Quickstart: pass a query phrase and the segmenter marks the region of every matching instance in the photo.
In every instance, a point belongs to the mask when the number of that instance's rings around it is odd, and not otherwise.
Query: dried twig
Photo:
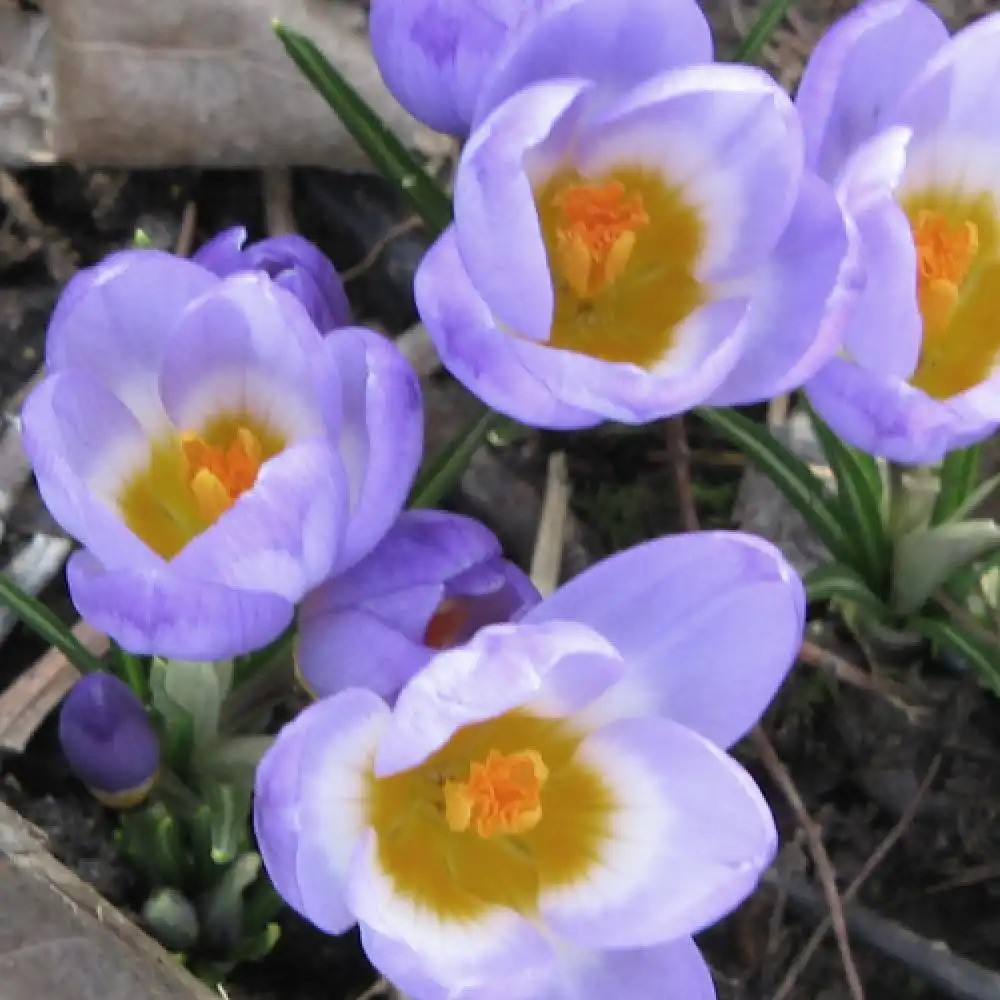
[[[683,414],[667,419],[665,428],[667,452],[673,473],[676,489],[681,525],[684,531],[693,532],[699,530],[699,518],[692,488],[690,455],[684,423]]]
[[[50,648],[12,683],[0,697],[0,748],[22,753],[33,735],[47,716],[59,703],[79,677],[77,670],[59,650]],[[109,646],[108,638],[80,620],[72,629],[74,635],[92,654],[102,656]]]
[[[425,326],[421,323],[417,323],[395,338],[395,344],[407,358],[417,373],[419,377],[423,378],[433,374],[441,367],[441,362],[435,346]]]
[[[853,935],[881,953],[897,960],[911,971],[956,1000],[1000,1000],[1000,974],[955,954],[942,941],[931,941],[892,921],[888,920],[857,904],[853,904],[845,909],[845,920]],[[802,879],[792,879],[788,885],[789,903],[798,910],[812,916],[826,913],[826,903],[823,895]],[[778,878],[769,871],[764,878],[765,884],[774,886]]]
[[[841,897],[844,904],[851,902],[871,875],[899,840],[912,822],[922,803],[937,776],[943,758],[939,753],[929,767],[917,791],[896,823],[870,856],[858,874],[848,886]],[[771,1000],[781,1000],[792,995],[795,984],[814,953],[832,926],[831,916],[828,912],[824,917],[790,967]],[[781,883],[779,891],[788,892],[787,883]]]
[[[821,829],[810,815],[789,772],[761,727],[757,725],[750,735],[766,769],[781,789],[792,808],[800,825],[806,836],[810,854],[815,865],[836,937],[849,990],[853,1000],[864,1000],[864,992],[850,948],[842,904],[837,889],[834,869],[822,839]]]
[[[398,238],[422,225],[422,221],[418,216],[414,215],[392,226],[375,242],[371,248],[361,260],[341,273],[342,280],[346,284],[358,278],[372,267],[389,244]]]
[[[558,587],[561,566],[570,489],[566,457],[565,452],[556,452],[550,455],[545,489],[530,572],[532,582],[542,595],[548,595]]]
[[[175,243],[174,252],[177,256],[186,257],[190,255],[193,245],[197,222],[197,203],[190,199],[186,204],[182,214],[179,231]]]
[[[262,171],[262,182],[266,228],[269,235],[274,236],[294,233],[297,229],[292,204],[293,204],[291,174],[287,168],[271,168]]]

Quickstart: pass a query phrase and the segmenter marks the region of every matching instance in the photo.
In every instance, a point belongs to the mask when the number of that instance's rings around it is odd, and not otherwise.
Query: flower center
[[[971,221],[953,223],[942,213],[924,209],[919,211],[911,224],[917,253],[917,286],[918,300],[925,326],[925,336],[934,336],[946,329],[958,302],[959,296],[979,249],[978,227]]]
[[[523,833],[534,828],[542,818],[541,789],[548,777],[548,770],[539,754],[531,748],[507,755],[491,748],[485,762],[472,761],[468,780],[464,782],[452,780],[446,781],[443,789],[446,822],[451,830],[461,833],[473,825],[481,838]]]
[[[570,184],[554,196],[553,202],[561,217],[556,233],[555,256],[562,274],[572,290],[581,299],[591,299],[616,281],[626,269],[637,241],[637,231],[650,223],[640,195],[632,194],[627,198],[624,185],[619,180],[610,180],[602,184],[581,183]]]
[[[370,777],[367,786],[368,822],[377,834],[379,864],[400,893],[445,918],[464,919],[499,904],[528,914],[536,910],[539,893],[546,888],[567,885],[581,878],[601,856],[602,846],[611,835],[616,803],[601,775],[576,756],[583,735],[559,720],[539,718],[521,710],[462,728],[441,749],[415,768],[383,778]],[[543,788],[545,821],[541,821]]]
[[[284,438],[248,413],[217,416],[199,431],[183,431],[154,443],[148,465],[127,482],[117,498],[117,505],[128,527],[152,549],[164,558],[173,558],[190,541],[217,521],[255,483],[263,462],[284,450]]]
[[[553,282],[555,305],[550,345],[603,359],[652,367],[664,358],[674,344],[676,329],[706,298],[695,273],[703,242],[703,226],[697,210],[687,201],[682,187],[669,185],[659,173],[641,168],[618,168],[599,178],[587,179],[571,169],[557,172],[534,192]]]
[[[949,190],[928,189],[901,199],[901,204],[909,220],[916,250],[916,294],[923,324],[920,357],[911,384],[937,399],[948,399],[973,387],[988,378],[1000,355],[1000,329],[995,318],[1000,314],[1000,262],[998,258],[997,213],[991,196],[964,196]]]

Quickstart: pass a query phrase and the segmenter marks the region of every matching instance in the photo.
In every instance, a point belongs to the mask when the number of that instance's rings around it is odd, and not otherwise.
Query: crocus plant
[[[600,563],[544,598],[484,524],[431,506],[447,494],[493,416],[482,416],[422,468],[422,395],[414,370],[388,337],[352,323],[343,281],[318,247],[293,234],[251,242],[242,226],[219,233],[188,259],[136,245],[78,273],[65,288],[48,327],[45,376],[23,406],[22,433],[43,500],[78,547],[66,569],[78,613],[113,642],[101,661],[3,580],[0,593],[85,672],[60,711],[59,734],[71,770],[119,819],[119,845],[141,876],[144,924],[210,982],[274,946],[282,900],[331,935],[357,925],[371,963],[414,1000],[581,1000],[618,995],[712,1000],[713,981],[692,937],[748,897],[776,850],[776,828],[761,792],[728,751],[760,718],[796,658],[809,599],[831,601],[860,636],[932,639],[1000,689],[998,646],[949,610],[997,588],[998,525],[968,516],[1000,479],[978,484],[978,445],[1000,422],[997,330],[1000,14],[987,17],[954,35],[919,0],[866,0],[820,40],[794,101],[760,68],[715,60],[709,24],[695,0],[371,0],[371,43],[388,87],[414,116],[463,141],[450,198],[308,40],[278,24],[278,38],[436,238],[415,274],[415,303],[446,368],[488,407],[533,427],[572,431],[608,421],[641,424],[694,409],[762,466],[818,533],[832,557],[802,581],[770,543],[733,531],[654,539]],[[792,409],[807,414],[832,474],[821,478],[756,419],[729,408],[804,390]]]

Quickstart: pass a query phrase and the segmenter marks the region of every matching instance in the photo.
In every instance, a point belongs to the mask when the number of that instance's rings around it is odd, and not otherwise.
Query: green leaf
[[[199,933],[199,921],[194,907],[181,892],[173,888],[161,888],[153,893],[141,907],[141,917],[147,926],[164,947],[173,952],[186,952],[192,949],[198,941]]]
[[[777,440],[768,430],[734,410],[727,408],[696,408],[697,415],[729,440],[754,463],[796,509],[831,553],[835,561],[851,566],[855,565],[855,549],[838,517],[835,501],[826,495],[822,484],[805,463]]]
[[[975,444],[966,448],[949,452],[942,463],[939,474],[940,485],[931,520],[931,524],[939,524],[954,518],[957,512],[967,501],[979,481],[981,454],[981,445]]]
[[[492,429],[505,419],[495,411],[487,409],[477,418],[469,422],[421,471],[411,492],[409,506],[413,508],[427,508],[436,506],[457,483],[474,454],[487,439]]]
[[[816,568],[808,573],[805,578],[807,598],[810,602],[825,601],[831,600],[851,605],[878,619],[886,619],[890,613],[888,608],[870,588],[862,577],[850,567],[834,562]]]
[[[266,957],[273,950],[281,935],[279,924],[271,923],[256,934],[245,937],[236,945],[231,954],[234,961],[238,963],[258,961]]]
[[[1000,644],[991,641],[954,621],[928,618],[918,618],[911,623],[914,629],[929,638],[938,649],[948,649],[978,675],[982,682],[996,694],[1000,696]]]
[[[243,934],[243,893],[253,883],[260,873],[261,863],[260,856],[253,852],[243,854],[228,865],[216,885],[206,892],[199,902],[199,913],[203,937],[208,948],[225,953],[236,946]]]
[[[207,780],[202,783],[210,813],[211,845],[210,855],[215,864],[225,864],[235,859],[247,842],[252,787],[240,784]]]
[[[133,235],[132,246],[136,249],[143,249],[152,248],[152,241],[146,232],[140,228],[136,228]]]
[[[732,61],[752,64],[757,62],[765,45],[785,15],[790,5],[790,0],[770,0],[761,14],[733,56]]]
[[[48,644],[58,649],[82,673],[105,671],[105,665],[79,642],[66,625],[40,601],[25,592],[6,576],[0,575],[0,600],[26,625]]]
[[[221,708],[232,681],[232,661],[188,661],[154,658],[150,670],[149,680],[151,701],[154,709],[163,720],[168,738],[174,727],[190,728],[194,751],[212,744],[218,739]]]
[[[970,564],[1000,549],[1000,529],[993,520],[982,519],[944,524],[911,532],[896,541],[894,554],[892,608],[903,615],[917,612],[937,589]]]
[[[307,79],[333,110],[382,175],[396,187],[436,236],[451,223],[452,211],[450,198],[349,83],[329,62],[312,41],[275,20],[273,30],[291,58]]]
[[[204,750],[194,763],[199,772],[218,780],[242,784],[252,788],[257,767],[261,759],[274,741],[274,737],[267,735],[245,735],[224,739]]]
[[[965,498],[941,523],[953,523],[962,520],[974,511],[992,495],[1000,485],[1000,474],[997,474],[973,489]]]
[[[853,563],[861,571],[871,590],[877,594],[883,593],[887,587],[890,568],[891,550],[884,519],[882,478],[875,458],[843,443],[806,402],[806,410],[834,477],[837,488],[836,504],[839,510],[839,519],[845,527],[848,540],[853,543],[857,556]]]

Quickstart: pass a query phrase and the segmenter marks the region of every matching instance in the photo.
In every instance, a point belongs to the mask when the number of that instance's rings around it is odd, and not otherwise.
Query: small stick
[[[361,260],[341,273],[342,281],[346,284],[358,278],[372,267],[390,243],[403,235],[419,227],[422,223],[421,219],[414,215],[389,227],[386,231],[373,245]]]
[[[751,733],[752,740],[766,769],[781,789],[796,815],[797,820],[806,835],[810,853],[816,867],[837,941],[848,987],[853,1000],[864,1000],[864,992],[850,948],[842,904],[839,896],[833,867],[823,842],[820,827],[811,817],[788,770],[761,727],[757,725]]]
[[[566,456],[564,452],[554,452],[549,458],[546,483],[530,571],[531,580],[542,595],[546,596],[555,590],[559,582],[570,493],[570,488]]]
[[[858,874],[843,893],[842,901],[845,905],[854,899],[867,880],[892,849],[912,822],[921,804],[937,776],[942,760],[942,755],[938,754],[929,767],[917,791],[896,823],[868,859]],[[771,1000],[782,1000],[791,995],[795,984],[816,950],[832,926],[831,915],[827,912],[789,969]],[[787,899],[788,886],[785,882],[778,888],[785,891]]]
[[[690,453],[682,414],[666,420],[666,440],[667,452],[673,472],[676,489],[681,525],[685,532],[694,532],[699,530],[699,519],[692,487]]]
[[[179,229],[174,248],[175,255],[182,257],[188,257],[192,250],[197,224],[197,203],[190,199],[185,205],[182,215]]]
[[[408,359],[420,378],[424,378],[433,374],[441,368],[441,362],[435,346],[425,326],[421,323],[417,323],[395,338],[395,344]]]
[[[266,230],[271,237],[296,232],[296,227],[292,203],[292,184],[290,171],[285,168],[271,168],[262,170],[262,182]]]
[[[80,676],[76,669],[61,652],[53,647],[49,649],[13,682],[0,697],[0,748],[23,753],[30,739],[47,716],[60,702]],[[93,655],[100,656],[107,651],[109,644],[108,638],[81,620],[71,629],[74,635]]]

